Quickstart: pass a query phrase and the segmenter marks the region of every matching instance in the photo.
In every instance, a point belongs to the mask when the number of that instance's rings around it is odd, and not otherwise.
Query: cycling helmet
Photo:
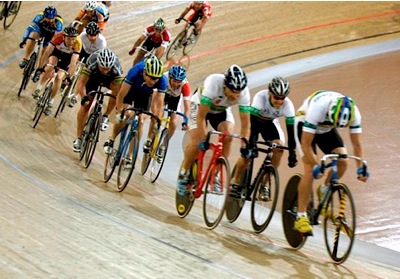
[[[53,6],[46,6],[43,11],[43,14],[45,18],[52,19],[56,17],[57,15],[57,11],[55,7]]]
[[[96,9],[98,5],[96,1],[85,1],[85,4],[84,9],[87,11],[91,11],[96,10]]]
[[[68,26],[63,29],[63,35],[69,37],[77,37],[78,35],[78,31],[74,27]]]
[[[247,84],[247,77],[245,73],[240,67],[236,65],[232,65],[225,73],[225,84],[229,89],[237,91],[241,91],[246,88]]]
[[[169,70],[169,77],[174,79],[177,80],[181,81],[185,79],[186,77],[186,71],[184,67],[177,65],[173,65]]]
[[[163,64],[161,60],[159,60],[156,56],[152,56],[145,60],[145,71],[147,75],[156,78],[160,78],[163,74]]]
[[[160,31],[164,30],[166,26],[165,27],[165,23],[163,19],[162,18],[158,18],[154,23],[154,29],[156,30],[160,30]]]
[[[193,1],[194,4],[202,4],[205,2],[203,1]]]
[[[351,125],[354,119],[354,102],[351,98],[347,97],[340,97],[330,102],[329,109],[328,113],[329,119],[334,126],[334,127],[343,128],[347,127]]]
[[[86,32],[88,35],[95,36],[100,33],[100,29],[97,23],[92,21],[88,23],[86,27]]]
[[[107,47],[97,51],[96,53],[98,54],[97,59],[97,61],[98,65],[104,68],[110,68],[114,66],[117,58],[115,54]]]
[[[290,92],[290,86],[289,82],[285,79],[281,77],[277,76],[272,79],[268,86],[269,92],[278,97],[286,97]]]

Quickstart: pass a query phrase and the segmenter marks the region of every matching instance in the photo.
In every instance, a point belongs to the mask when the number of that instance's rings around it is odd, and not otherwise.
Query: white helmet
[[[96,10],[97,6],[98,6],[97,1],[85,1],[85,5],[84,9],[87,11],[91,11]]]
[[[107,47],[97,51],[96,53],[98,53],[97,60],[98,65],[104,68],[110,68],[114,66],[117,58],[115,54]]]

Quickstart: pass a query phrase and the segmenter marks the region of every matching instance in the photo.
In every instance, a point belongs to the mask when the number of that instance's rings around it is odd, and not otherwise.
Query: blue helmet
[[[45,18],[53,19],[54,18],[57,16],[57,11],[55,7],[53,6],[46,6],[44,9],[43,14]]]
[[[175,80],[179,80],[181,81],[185,79],[186,77],[186,71],[184,67],[177,65],[173,65],[169,70],[169,77],[175,79]]]

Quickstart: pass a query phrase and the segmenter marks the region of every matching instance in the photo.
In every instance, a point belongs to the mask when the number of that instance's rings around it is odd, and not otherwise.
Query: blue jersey
[[[32,31],[37,32],[40,36],[41,37],[45,37],[44,43],[43,46],[47,46],[49,43],[51,39],[54,34],[62,31],[63,29],[63,20],[61,16],[57,15],[53,24],[48,24],[45,19],[43,12],[41,12],[35,16],[31,23],[26,30],[22,38],[22,42],[26,42],[27,38],[28,40],[29,35]]]
[[[147,97],[152,94],[154,89],[156,89],[160,92],[165,92],[168,85],[168,81],[165,75],[162,76],[153,87],[148,87],[144,80],[144,74],[145,62],[141,61],[131,68],[127,74],[125,78],[124,82],[130,84],[131,88],[127,95],[135,95],[140,98],[138,95],[145,95]]]

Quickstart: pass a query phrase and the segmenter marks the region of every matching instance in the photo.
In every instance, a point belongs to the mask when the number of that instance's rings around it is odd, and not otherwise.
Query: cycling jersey
[[[195,10],[193,1],[190,5],[189,7],[189,11],[192,10],[193,10],[193,14],[192,14],[188,17],[188,21],[194,22],[198,20],[199,18],[200,20],[204,17],[208,19],[212,16],[211,4],[207,2],[204,2],[199,10]]]
[[[85,30],[80,34],[80,36],[82,43],[82,53],[86,54],[81,56],[87,57],[96,51],[106,47],[107,45],[106,39],[105,38],[102,34],[98,34],[98,38],[97,38],[95,43],[91,43]]]
[[[52,37],[56,32],[61,32],[63,28],[63,20],[61,16],[57,15],[53,23],[49,24],[45,19],[43,12],[41,12],[35,16],[31,23],[28,27],[23,35],[22,40],[22,42],[26,42],[31,32],[37,32],[40,36],[45,38],[43,45],[45,47],[49,44]]]
[[[165,48],[167,48],[170,42],[171,38],[171,33],[168,28],[165,28],[162,32],[160,37],[154,28],[154,24],[147,26],[145,30],[143,31],[143,35],[155,45],[155,47],[162,46]]]
[[[71,54],[75,53],[78,54],[79,54],[82,48],[82,42],[80,36],[76,37],[75,41],[73,45],[69,47],[66,46],[64,40],[65,35],[64,37],[63,31],[54,35],[51,41],[51,44],[54,45],[55,48],[64,53]]]
[[[76,16],[75,20],[82,20],[85,16],[90,18],[90,21],[93,21],[97,23],[102,32],[105,26],[105,25],[109,18],[109,10],[107,6],[102,3],[98,3],[98,5],[95,12],[92,16],[89,16],[87,12],[84,7],[79,11],[77,16]]]
[[[168,86],[166,91],[165,93],[173,97],[178,97],[182,96],[183,98],[183,100],[190,100],[191,89],[190,86],[189,81],[185,78],[177,89],[173,89],[169,83],[168,81]],[[169,80],[169,72],[167,72],[163,74],[166,76],[167,80]]]
[[[330,102],[340,97],[345,97],[340,93],[332,91],[325,91],[321,90],[313,93],[306,99],[296,113],[296,117],[298,121],[304,122],[303,131],[315,134],[320,134],[329,132],[334,126],[330,121],[328,115],[328,111]],[[350,127],[350,133],[362,133],[361,124],[361,115],[357,106],[355,106],[355,113],[354,120]]]

